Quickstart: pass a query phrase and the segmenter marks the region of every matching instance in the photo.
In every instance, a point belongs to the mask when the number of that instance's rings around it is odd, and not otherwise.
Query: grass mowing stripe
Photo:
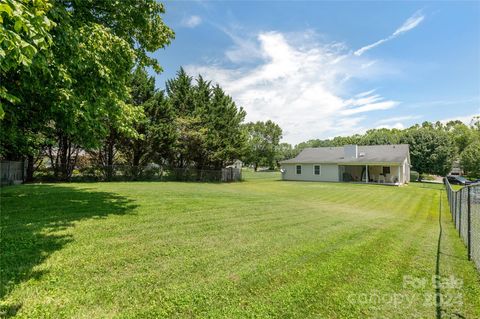
[[[8,223],[8,243],[1,242],[2,299],[0,310],[18,309],[17,318],[115,317],[120,318],[176,317],[263,317],[333,317],[337,318],[380,317],[408,317],[428,318],[435,314],[435,307],[416,304],[402,311],[387,304],[365,305],[347,303],[348,294],[376,290],[381,294],[414,293],[402,287],[403,274],[425,277],[433,275],[438,231],[438,187],[425,187],[415,183],[399,188],[374,185],[278,181],[278,175],[267,173],[246,173],[247,182],[229,184],[161,183],[104,183],[13,186],[2,190],[2,226]],[[471,263],[463,259],[466,250],[451,227],[445,227],[441,258],[441,275],[454,275],[466,281],[461,290],[465,303],[458,313],[467,317],[480,317],[479,277]]]

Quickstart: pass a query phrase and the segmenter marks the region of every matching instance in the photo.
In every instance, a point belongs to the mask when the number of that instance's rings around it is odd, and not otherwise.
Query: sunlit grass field
[[[244,173],[245,182],[227,184],[166,182],[142,182],[22,185],[1,188],[1,262],[0,311],[4,317],[35,318],[159,318],[399,318],[480,317],[480,276],[466,256],[466,251],[452,225],[442,185],[416,184],[400,187],[354,184],[280,181],[278,173]]]

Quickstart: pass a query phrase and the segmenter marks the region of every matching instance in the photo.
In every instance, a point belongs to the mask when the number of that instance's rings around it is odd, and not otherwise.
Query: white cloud
[[[365,69],[364,65],[372,61],[349,54],[344,44],[320,43],[310,31],[302,36],[275,32],[261,32],[253,39],[232,38],[234,46],[225,51],[230,67],[219,65],[189,65],[184,68],[192,75],[201,74],[205,77],[221,84],[227,93],[231,95],[239,106],[243,106],[247,112],[247,120],[252,121],[272,119],[284,129],[284,137],[287,142],[296,143],[312,138],[323,138],[333,135],[343,135],[366,130],[360,124],[366,117],[358,115],[368,112],[385,110],[395,107],[399,102],[386,99],[374,90],[364,92],[351,96],[345,90],[344,84],[350,79],[361,78],[369,78],[383,71],[384,67],[376,64]],[[257,60],[255,64],[244,63],[250,56],[250,60]],[[246,53],[240,53],[241,48],[249,48]]]
[[[468,125],[470,125],[472,121],[473,118],[477,116],[480,116],[480,113],[476,113],[478,114],[472,114],[470,115],[453,117],[441,120],[439,121],[444,124],[450,121],[460,121]]]
[[[377,124],[385,124],[398,122],[416,119],[418,119],[422,117],[419,115],[412,115],[410,116],[403,116],[393,117],[382,119],[378,121],[377,120]]]
[[[371,44],[365,46],[359,49],[354,52],[355,55],[360,56],[367,51],[377,46],[393,39],[404,33],[408,32],[416,27],[424,20],[425,16],[420,13],[422,12],[418,11],[410,17],[397,29],[389,36],[383,39],[377,41]]]
[[[355,97],[359,98],[362,97],[367,96],[373,94],[376,90],[377,89],[374,89],[367,91],[356,94]]]
[[[424,15],[421,14],[419,10],[416,13],[407,19],[401,27],[396,30],[393,34],[393,36],[397,36],[401,34],[411,30],[419,25],[424,19]]]
[[[441,100],[422,101],[410,102],[407,106],[411,108],[430,107],[449,106],[454,105],[458,106],[459,105],[468,103],[471,104],[475,104],[480,105],[480,96],[474,96],[472,97],[459,99]],[[480,111],[480,106],[476,108]]]
[[[350,115],[354,114],[367,112],[377,110],[385,110],[390,109],[398,105],[400,103],[396,101],[381,101],[383,102],[371,103],[367,103],[355,108],[352,108],[342,111],[342,114],[346,115]]]
[[[193,16],[186,17],[182,19],[181,24],[182,26],[190,28],[194,28],[201,24],[202,23],[202,19],[200,16],[192,15]]]
[[[398,123],[390,124],[386,124],[375,127],[378,129],[384,128],[389,129],[403,129],[406,127],[400,122],[396,122]]]
[[[363,47],[359,49],[354,52],[355,55],[360,56],[365,52],[383,43],[388,41],[393,38],[391,35],[390,37],[383,39]]]

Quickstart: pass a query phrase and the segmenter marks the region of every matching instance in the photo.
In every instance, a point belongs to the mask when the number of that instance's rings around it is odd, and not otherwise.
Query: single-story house
[[[366,146],[348,145],[341,147],[330,147],[308,148],[304,149],[297,157],[279,162],[281,163],[282,180],[349,182],[380,183],[394,185],[401,185],[410,182],[410,165],[409,144],[398,144],[396,145],[380,145]]]

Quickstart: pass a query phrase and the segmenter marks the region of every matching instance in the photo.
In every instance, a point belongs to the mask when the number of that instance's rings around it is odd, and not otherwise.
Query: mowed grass
[[[244,182],[227,184],[159,182],[24,185],[1,188],[1,312],[6,316],[25,318],[150,318],[437,318],[457,317],[480,318],[480,277],[472,263],[467,260],[466,251],[451,222],[442,185],[413,184],[403,187],[352,184],[279,181],[278,173],[247,173]],[[457,280],[448,286],[450,276]]]

